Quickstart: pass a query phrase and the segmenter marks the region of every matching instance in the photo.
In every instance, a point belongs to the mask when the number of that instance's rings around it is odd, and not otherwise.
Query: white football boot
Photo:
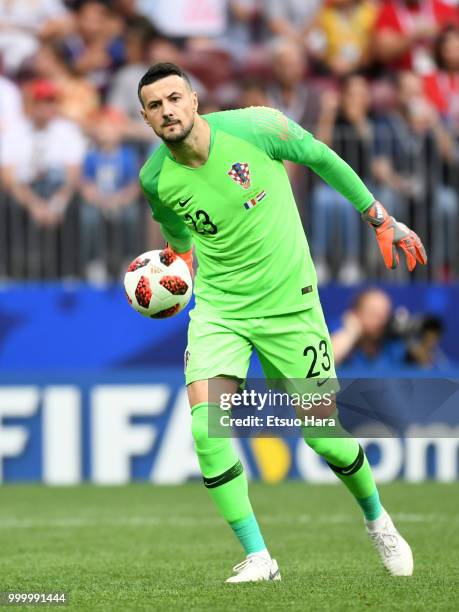
[[[411,549],[408,544],[396,529],[388,513],[383,508],[383,513],[381,517],[374,521],[365,521],[367,531],[377,550],[380,558],[384,566],[392,576],[411,576],[413,573],[413,557]]]
[[[270,581],[277,581],[282,580],[277,562],[275,559],[267,558],[257,555],[251,555],[233,568],[234,575],[226,580],[227,583],[240,583],[247,582]]]

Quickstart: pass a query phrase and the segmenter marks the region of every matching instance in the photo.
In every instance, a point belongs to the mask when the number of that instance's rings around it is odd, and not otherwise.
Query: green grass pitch
[[[80,486],[72,488],[48,488],[39,486],[3,485],[0,491],[0,591],[42,592],[69,591],[70,603],[65,609],[118,611],[134,610],[258,610],[337,610],[457,610],[459,587],[459,487],[455,484],[426,483],[412,484],[397,483],[381,487],[383,502],[392,514],[400,530],[411,544],[415,554],[415,575],[410,578],[393,578],[385,574],[363,528],[360,512],[348,492],[341,486],[320,486],[296,482],[275,485],[255,483],[251,486],[253,504],[272,554],[279,560],[283,582],[238,585],[223,584],[234,564],[242,560],[241,550],[230,530],[217,515],[204,488],[198,482],[176,487],[160,487],[144,484],[115,487]]]

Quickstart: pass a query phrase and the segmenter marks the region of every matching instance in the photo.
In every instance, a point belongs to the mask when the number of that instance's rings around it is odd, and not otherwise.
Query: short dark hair
[[[167,62],[162,62],[154,65],[144,74],[139,83],[138,88],[138,97],[142,105],[144,105],[141,95],[141,89],[145,86],[172,75],[176,75],[184,79],[184,80],[191,89],[191,83],[187,74],[179,67],[175,64]]]
[[[97,4],[101,6],[109,12],[112,13],[113,11],[113,4],[112,0],[77,0],[73,3],[72,10],[78,12],[82,10],[86,5],[93,4]]]
[[[443,334],[444,328],[443,320],[439,317],[434,315],[426,315],[421,323],[420,330],[420,334],[423,335],[427,332],[433,332],[439,335]]]

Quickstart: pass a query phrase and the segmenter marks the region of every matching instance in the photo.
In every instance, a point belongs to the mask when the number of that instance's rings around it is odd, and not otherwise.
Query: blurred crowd
[[[336,150],[355,170],[393,214],[419,232],[428,246],[430,266],[413,277],[448,282],[459,277],[459,0],[127,0],[0,0],[0,278],[82,277],[95,283],[118,277],[128,261],[140,252],[163,244],[138,187],[138,169],[159,143],[140,117],[136,84],[151,64],[170,60],[187,70],[199,95],[201,113],[255,105],[275,106]],[[347,284],[384,275],[376,249],[354,209],[343,198],[303,168],[287,164],[321,283],[336,279]],[[402,270],[391,277],[403,282],[408,279]]]
[[[336,364],[344,374],[347,369],[362,369],[370,378],[373,373],[390,368],[414,368],[426,370],[440,370],[451,365],[450,360],[440,346],[445,330],[443,319],[435,313],[411,314],[403,305],[394,309],[390,296],[379,288],[368,288],[357,293],[350,308],[344,312],[341,326],[331,332],[331,340]]]

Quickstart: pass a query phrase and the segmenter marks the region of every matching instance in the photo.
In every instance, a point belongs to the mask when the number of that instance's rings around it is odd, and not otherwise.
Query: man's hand
[[[184,260],[190,272],[192,278],[194,277],[193,260],[193,250],[192,248],[185,252],[181,253],[175,251],[167,244],[165,252],[169,251],[175,256],[177,256]]]
[[[415,267],[417,262],[423,265],[427,263],[427,256],[423,245],[416,233],[411,230],[404,224],[396,221],[393,217],[389,216],[383,205],[376,200],[362,215],[363,220],[369,223],[374,229],[380,250],[387,268],[394,269],[399,265],[399,255],[397,251],[397,247],[403,251],[406,257],[407,268],[411,272]]]

